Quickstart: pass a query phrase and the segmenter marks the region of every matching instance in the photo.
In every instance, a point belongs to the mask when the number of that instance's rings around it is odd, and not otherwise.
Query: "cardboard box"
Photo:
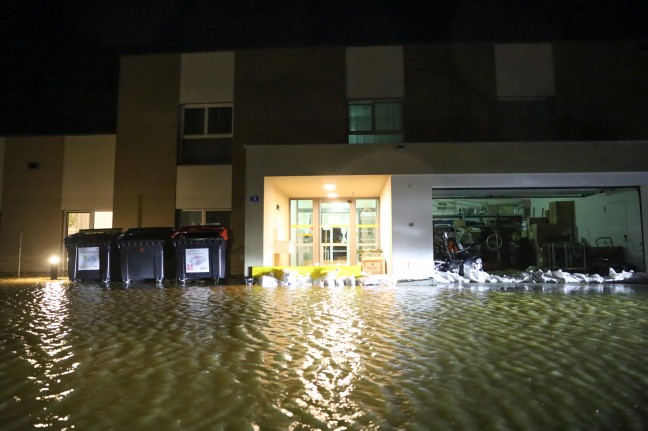
[[[361,260],[363,272],[370,274],[385,274],[385,259],[377,257],[366,257]]]
[[[536,245],[552,242],[572,241],[572,232],[573,228],[571,224],[566,223],[550,224],[540,223],[542,224],[532,224],[530,228],[531,236]]]
[[[530,226],[533,224],[545,224],[549,223],[549,219],[545,217],[528,217],[527,220],[527,225]]]
[[[562,223],[573,224],[575,221],[575,201],[555,201],[549,203],[549,222],[552,224],[558,224]]]

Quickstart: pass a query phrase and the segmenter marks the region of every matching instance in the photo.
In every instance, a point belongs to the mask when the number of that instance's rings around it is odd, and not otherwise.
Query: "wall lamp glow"
[[[50,268],[50,272],[51,278],[52,280],[56,280],[58,276],[58,265],[60,261],[60,260],[59,256],[53,255],[49,258]]]

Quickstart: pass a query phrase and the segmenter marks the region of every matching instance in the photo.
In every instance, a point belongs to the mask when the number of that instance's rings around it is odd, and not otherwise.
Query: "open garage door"
[[[432,189],[432,213],[435,244],[435,260],[441,260],[454,253],[470,254],[481,258],[486,271],[517,272],[530,266],[606,275],[610,268],[644,270],[640,198],[638,189],[629,187],[609,189],[589,188],[576,188],[438,189]]]

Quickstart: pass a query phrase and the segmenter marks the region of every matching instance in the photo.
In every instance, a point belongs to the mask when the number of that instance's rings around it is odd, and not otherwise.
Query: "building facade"
[[[63,238],[82,229],[112,227],[115,135],[93,135],[89,136],[48,136],[10,137],[0,140],[2,176],[0,219],[0,272],[14,274],[41,272],[49,272],[49,257],[64,255]]]
[[[380,250],[385,260],[384,271],[402,278],[426,277],[434,269],[435,245],[441,233],[460,230],[465,242],[475,246],[494,269],[517,268],[530,264],[587,269],[591,266],[578,251],[585,247],[620,251],[622,264],[641,270],[646,269],[643,206],[648,182],[648,126],[644,120],[648,114],[648,53],[635,42],[560,42],[531,44],[442,44],[366,47],[286,48],[123,57],[121,63],[117,129],[114,138],[113,169],[101,179],[112,184],[110,203],[88,201],[87,208],[112,210],[112,226],[122,228],[217,223],[230,226],[229,273],[246,275],[253,266],[360,263],[362,252]],[[2,243],[15,244],[21,218],[35,206],[16,206],[22,179],[27,188],[19,194],[45,200],[22,174],[4,169],[2,204]],[[3,164],[15,166],[17,142],[37,155],[47,151],[57,171],[41,181],[54,183],[71,172],[64,156],[67,138],[5,138]],[[48,216],[52,244],[63,239],[62,217],[71,209],[62,187],[50,196]],[[4,271],[11,270],[13,247],[0,248]],[[571,202],[574,211],[555,219],[564,201]],[[78,191],[91,200],[99,198],[88,188]],[[25,153],[18,165],[40,160]],[[528,242],[535,257],[526,256]]]

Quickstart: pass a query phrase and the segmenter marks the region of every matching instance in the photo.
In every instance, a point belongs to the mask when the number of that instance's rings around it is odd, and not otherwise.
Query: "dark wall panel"
[[[465,141],[488,141],[497,139],[496,126],[495,85],[493,44],[474,44],[440,45],[406,45],[404,52],[405,86],[404,124],[406,142]]]
[[[246,145],[345,143],[347,127],[345,48],[317,48],[295,49],[240,51],[236,53],[235,84],[235,107],[234,134],[236,143]]]
[[[179,102],[180,55],[157,55],[150,56],[126,57],[122,59],[121,68],[115,166],[114,211],[113,225],[121,228],[174,225]]]
[[[554,60],[556,84],[556,106],[557,140],[609,140],[642,139],[648,138],[648,83],[648,50],[638,42],[574,42],[554,44]]]

